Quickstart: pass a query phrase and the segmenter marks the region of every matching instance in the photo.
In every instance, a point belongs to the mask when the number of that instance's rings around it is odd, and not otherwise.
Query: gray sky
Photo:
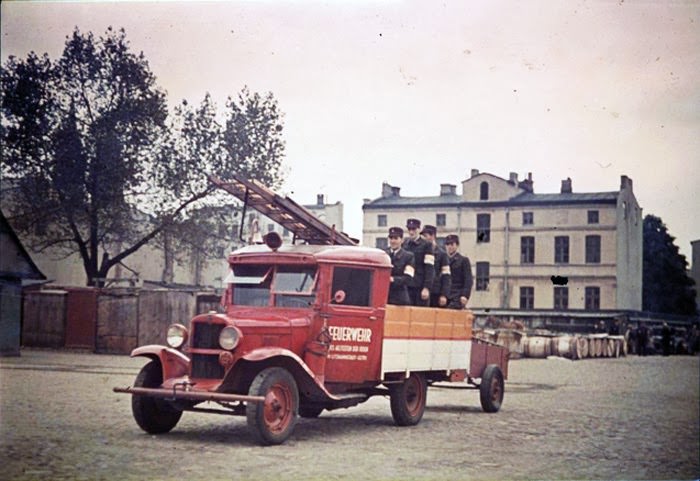
[[[345,204],[345,231],[361,238],[362,199],[379,197],[383,180],[400,187],[403,196],[438,195],[440,183],[460,184],[473,168],[508,179],[508,172],[533,173],[535,193],[559,192],[561,180],[571,176],[575,193],[619,190],[620,174],[629,175],[644,213],[661,216],[690,263],[690,242],[700,236],[700,2],[580,1],[343,1],[331,2],[270,0],[242,2],[1,2],[1,53],[3,64],[10,54],[24,58],[32,50],[58,58],[73,27],[101,36],[108,26],[125,27],[133,52],[143,51],[172,106],[184,98],[198,104],[208,90],[223,110],[226,97],[237,94],[245,84],[253,91],[273,92],[285,114],[286,166],[290,174],[283,190],[300,203],[314,203],[318,192]]]

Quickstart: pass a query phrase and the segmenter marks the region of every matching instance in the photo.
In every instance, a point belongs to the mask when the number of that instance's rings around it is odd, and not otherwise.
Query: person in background
[[[392,267],[388,300],[388,304],[405,305],[411,305],[411,300],[409,296],[408,287],[412,285],[415,272],[414,261],[414,257],[412,253],[402,248],[403,230],[399,227],[390,227],[388,235],[388,239],[389,247],[385,250],[391,259]]]
[[[448,297],[450,293],[451,275],[449,261],[446,252],[438,246],[436,240],[437,230],[435,226],[430,225],[426,225],[421,232],[421,236],[432,246],[434,254],[434,268],[435,276],[430,291],[430,307],[447,307]]]
[[[649,339],[649,333],[648,329],[646,325],[640,322],[637,329],[637,355],[642,356],[647,356],[647,346]]]
[[[470,261],[468,257],[462,255],[458,252],[459,246],[459,236],[452,234],[446,237],[445,245],[449,261],[449,265],[451,274],[451,283],[450,292],[448,298],[448,307],[452,309],[465,309],[469,300],[473,283]]]
[[[672,345],[672,329],[668,326],[667,322],[663,322],[661,332],[661,338],[662,350],[663,356],[670,356],[672,349],[671,343]]]
[[[412,304],[418,306],[425,306],[429,305],[430,297],[430,292],[435,274],[434,267],[435,259],[432,245],[424,240],[419,234],[419,230],[421,226],[420,220],[413,218],[409,218],[406,225],[408,233],[408,237],[403,241],[402,248],[414,254],[415,270],[415,276],[413,281],[413,285],[409,287],[409,294]]]

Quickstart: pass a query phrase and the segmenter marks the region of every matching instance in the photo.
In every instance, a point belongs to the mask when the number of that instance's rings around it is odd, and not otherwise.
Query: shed
[[[46,280],[46,278],[33,261],[10,225],[2,212],[0,210],[0,356],[20,356],[21,331],[22,283],[26,280]]]

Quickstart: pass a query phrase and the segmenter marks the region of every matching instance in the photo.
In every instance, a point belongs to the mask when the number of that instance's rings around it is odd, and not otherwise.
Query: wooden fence
[[[99,353],[128,353],[137,346],[149,344],[164,344],[167,327],[176,321],[187,326],[194,315],[217,308],[219,297],[212,291],[195,292],[191,290],[99,289],[96,296],[96,304],[92,307],[95,321],[86,326],[83,322],[79,328],[89,330],[79,333],[93,340],[86,346]],[[72,337],[69,329],[75,329],[77,324],[70,322],[72,314],[68,300],[72,293],[71,289],[53,289],[24,292],[22,327],[22,345],[29,347],[48,347],[59,348],[66,347],[66,339]],[[86,306],[81,306],[83,316]]]

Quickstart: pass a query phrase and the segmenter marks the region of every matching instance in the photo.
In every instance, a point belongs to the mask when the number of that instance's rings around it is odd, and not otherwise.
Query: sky
[[[225,101],[246,86],[253,92],[272,92],[284,114],[287,178],[281,190],[303,205],[316,203],[316,194],[324,194],[328,203],[343,202],[345,231],[361,239],[363,199],[379,198],[383,181],[401,187],[402,196],[438,196],[441,183],[460,185],[474,168],[507,179],[512,171],[522,178],[532,172],[535,193],[559,193],[562,179],[571,178],[574,192],[603,192],[619,190],[621,174],[629,176],[644,214],[660,216],[690,263],[690,241],[700,239],[700,1],[506,1],[498,0],[422,1],[293,1],[267,0],[224,2],[70,2],[4,1],[0,4],[0,46],[3,65],[11,54],[24,59],[31,50],[58,60],[74,27],[101,36],[109,26],[125,29],[133,52],[143,52],[172,107],[184,99],[199,104],[208,91],[223,111]]]

